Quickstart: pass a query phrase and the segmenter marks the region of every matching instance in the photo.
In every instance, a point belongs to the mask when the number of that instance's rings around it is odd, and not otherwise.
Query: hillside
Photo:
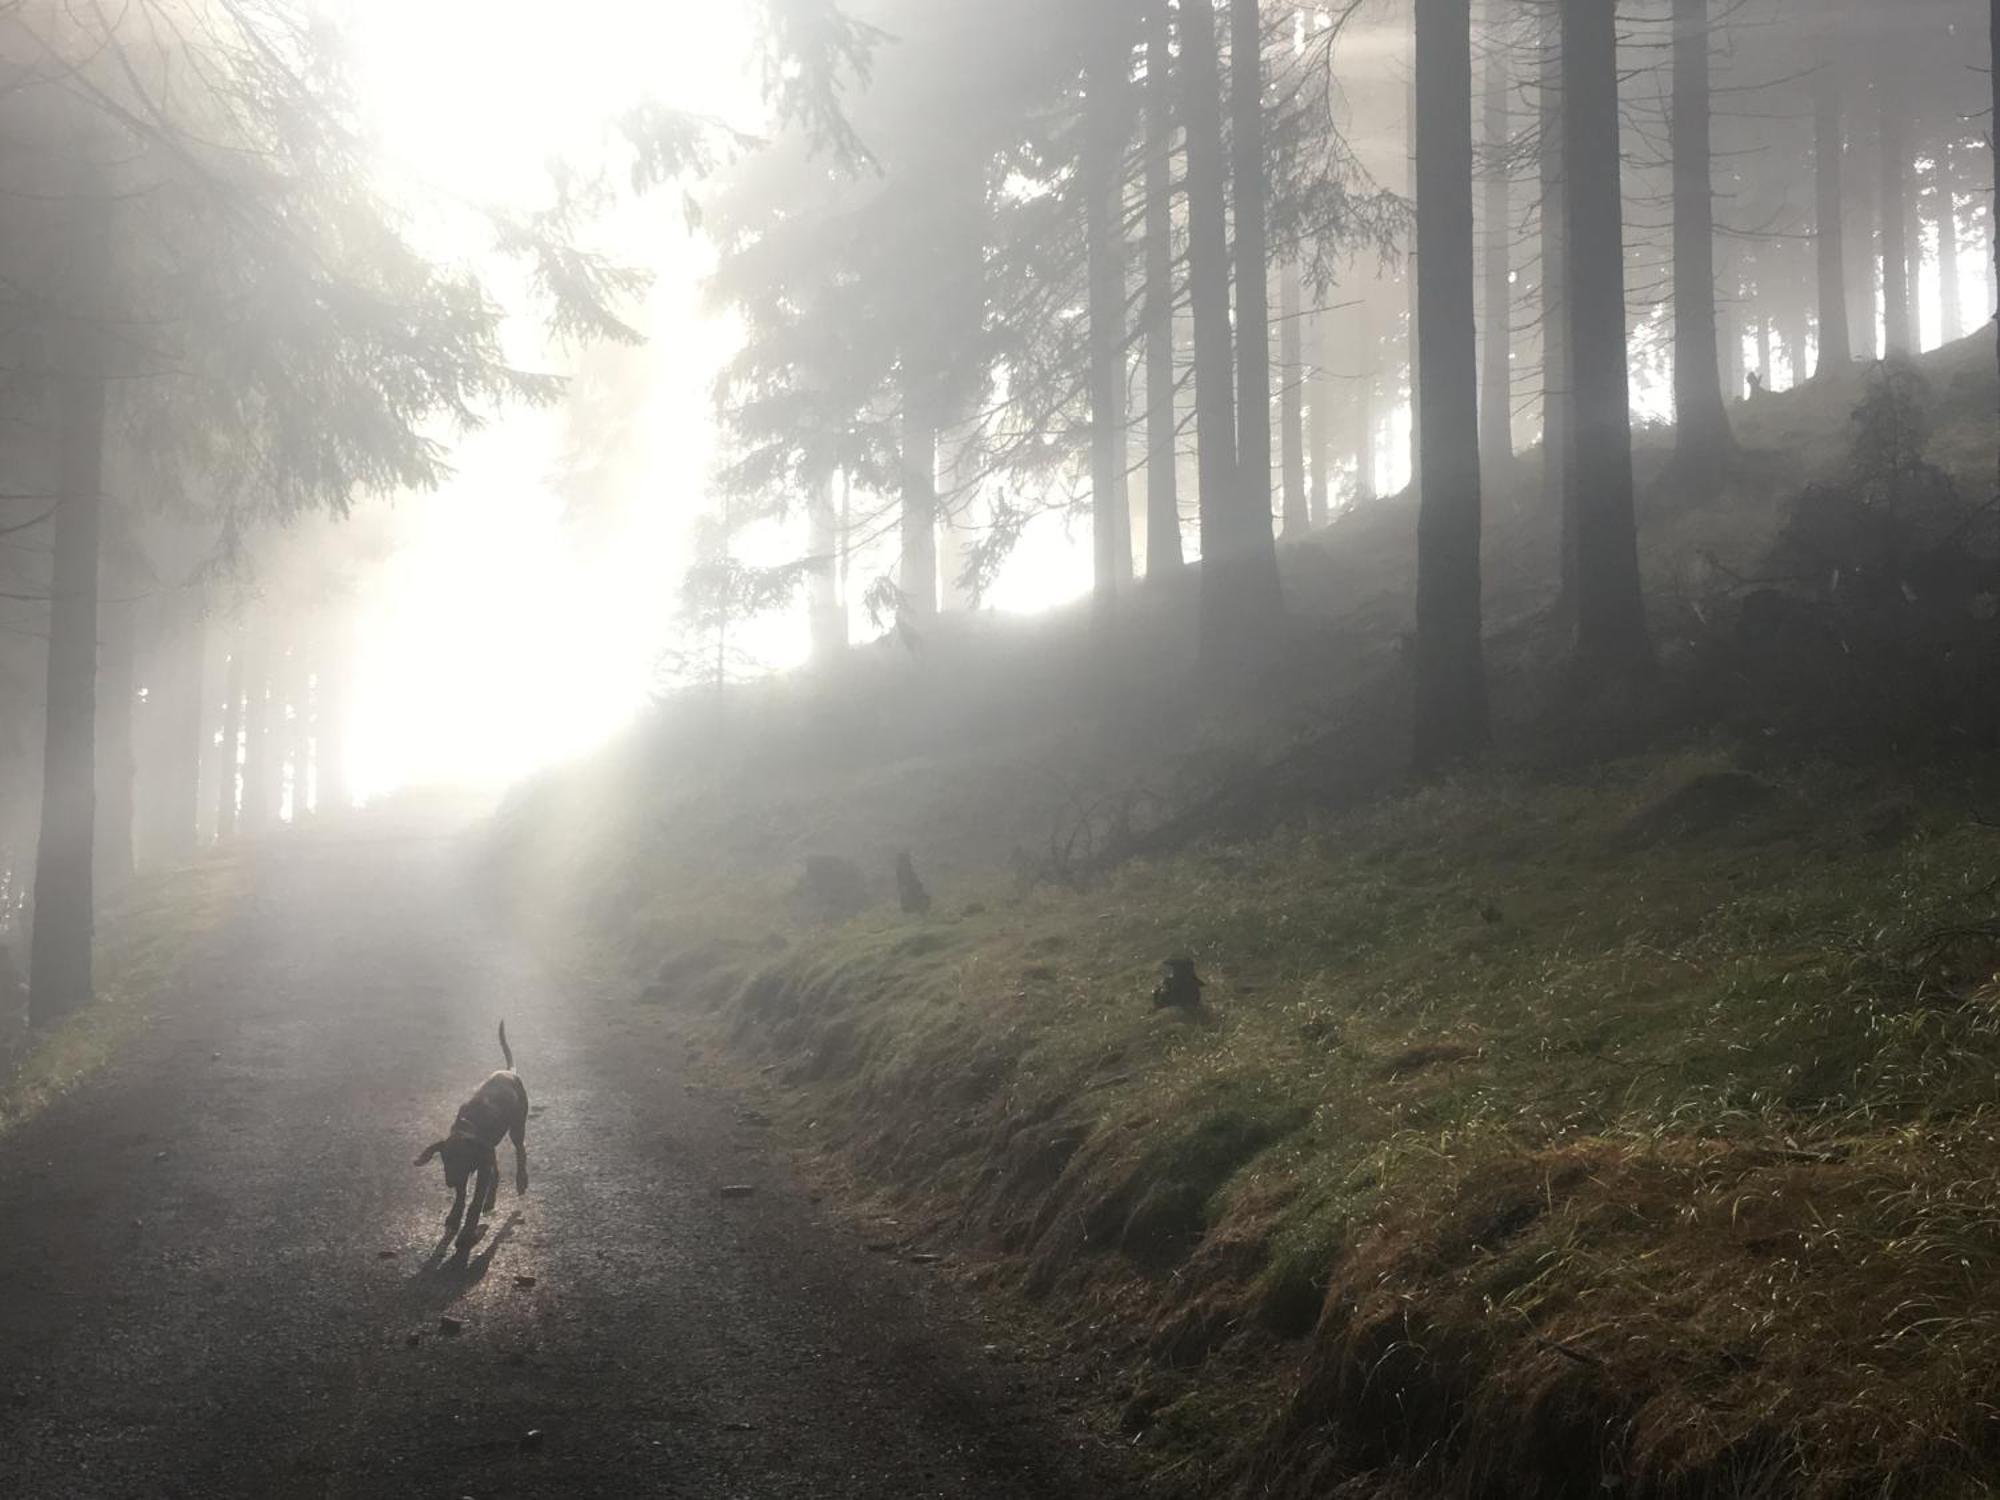
[[[1555,519],[1537,510],[1532,470],[1488,504],[1488,622],[1502,743],[1489,764],[1429,786],[1405,781],[1399,638],[1408,617],[1414,510],[1406,496],[1354,512],[1282,554],[1294,633],[1261,681],[1218,683],[1192,673],[1191,588],[1141,591],[1108,649],[1093,649],[1081,611],[1033,622],[960,621],[915,644],[868,647],[824,675],[677,706],[599,757],[524,789],[497,824],[490,871],[524,926],[630,995],[657,1031],[751,1091],[862,1222],[894,1218],[884,1247],[950,1246],[953,1265],[1016,1318],[1021,1347],[1092,1380],[1101,1423],[1153,1456],[1163,1494],[1975,1495],[2000,1484],[1984,1393],[2000,1375],[2000,1153],[1991,1131],[2000,1063],[2000,839],[1978,814],[2000,806],[1991,756],[1992,606],[1983,552],[1943,606],[1897,621],[1812,577],[1770,582],[1820,531],[1865,455],[1850,415],[1866,393],[1860,373],[1737,408],[1741,452],[1729,491],[1702,507],[1676,498],[1660,432],[1641,442],[1642,540],[1661,671],[1642,691],[1587,696],[1568,678],[1552,613]],[[1990,494],[1995,386],[1985,337],[1925,360],[1923,451],[1971,498]],[[1190,957],[1207,986],[1199,1010],[1155,1009],[1148,994],[1169,957]],[[928,915],[897,910],[891,861],[906,850],[930,889]],[[1968,501],[1949,554],[1985,523]]]

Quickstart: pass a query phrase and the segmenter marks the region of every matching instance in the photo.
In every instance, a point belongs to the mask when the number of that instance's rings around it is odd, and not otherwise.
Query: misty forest
[[[586,0],[555,10],[457,0],[0,0],[0,1495],[42,1497],[684,1496],[684,1500],[1572,1500],[1966,1500],[2000,1494],[2000,267],[1994,141],[2000,0]]]

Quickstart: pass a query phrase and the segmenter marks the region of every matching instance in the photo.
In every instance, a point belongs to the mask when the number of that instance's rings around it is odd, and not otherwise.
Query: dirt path
[[[0,1146],[0,1494],[12,1496],[524,1496],[849,1497],[1048,1497],[1112,1493],[1041,1387],[982,1354],[962,1306],[930,1271],[884,1263],[826,1222],[723,1100],[689,1088],[664,1059],[517,951],[462,895],[442,840],[305,838],[259,857],[253,899],[198,955],[150,1034],[109,1071]],[[504,1180],[496,1229],[463,1267],[439,1256],[447,1196],[437,1170],[410,1161],[499,1057],[492,1028],[502,1014],[538,1113],[530,1128],[531,1195],[517,1203]],[[755,1196],[724,1202],[716,1188],[755,1182]],[[456,1336],[437,1332],[442,1314],[464,1321]]]

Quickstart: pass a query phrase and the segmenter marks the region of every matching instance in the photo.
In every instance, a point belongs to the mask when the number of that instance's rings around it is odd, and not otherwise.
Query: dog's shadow
[[[447,1307],[485,1279],[499,1250],[511,1239],[523,1216],[518,1210],[499,1221],[490,1233],[482,1231],[475,1254],[472,1247],[457,1248],[455,1229],[448,1228],[419,1268],[410,1276],[407,1286],[419,1303],[432,1308]]]

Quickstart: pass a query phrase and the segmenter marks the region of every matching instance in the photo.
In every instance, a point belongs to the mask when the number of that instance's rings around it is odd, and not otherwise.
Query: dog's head
[[[479,1167],[486,1153],[478,1142],[467,1136],[454,1134],[433,1143],[417,1158],[415,1164],[420,1167],[429,1163],[434,1157],[441,1159],[447,1184],[456,1192]]]

